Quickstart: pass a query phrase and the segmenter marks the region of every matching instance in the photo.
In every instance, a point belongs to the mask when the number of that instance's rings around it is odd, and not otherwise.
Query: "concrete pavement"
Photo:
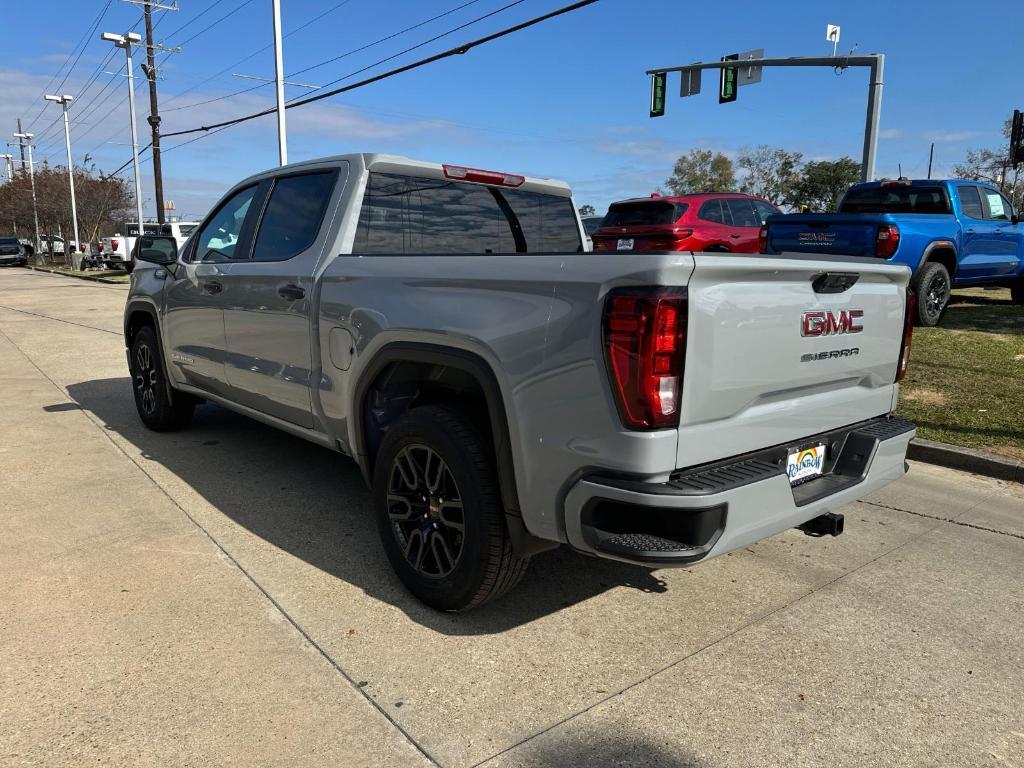
[[[120,330],[125,289],[10,268],[0,272],[0,588],[0,764],[23,765],[523,765],[804,766],[864,765],[1024,766],[1024,618],[1024,493],[1019,486],[919,464],[906,479],[846,509],[847,533],[835,540],[813,540],[793,531],[691,570],[647,571],[558,551],[537,557],[517,592],[466,617],[436,614],[410,599],[393,577],[380,548],[359,474],[348,460],[210,405],[199,408],[193,429],[171,435],[147,432],[134,413]]]

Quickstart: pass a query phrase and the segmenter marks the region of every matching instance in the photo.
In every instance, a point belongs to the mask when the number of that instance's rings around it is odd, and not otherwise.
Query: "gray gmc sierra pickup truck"
[[[909,270],[872,259],[691,253],[587,253],[570,190],[563,182],[373,154],[356,154],[288,165],[249,178],[234,187],[182,244],[167,236],[143,236],[123,321],[136,404],[142,421],[155,431],[185,427],[197,403],[209,400],[354,458],[371,486],[384,549],[402,582],[420,599],[441,610],[469,609],[505,592],[521,578],[530,556],[563,542],[582,553],[657,567],[691,565],[797,526],[812,535],[841,533],[842,517],[830,511],[902,476],[913,424],[892,416],[911,341]]]

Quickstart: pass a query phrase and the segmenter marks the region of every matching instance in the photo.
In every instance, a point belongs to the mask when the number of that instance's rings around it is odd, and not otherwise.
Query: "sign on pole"
[[[667,80],[667,72],[659,72],[652,75],[651,80],[651,88],[650,117],[659,117],[665,115],[665,103]]]
[[[722,67],[720,70],[720,80],[719,103],[726,103],[735,101],[737,97],[737,67]],[[739,54],[732,54],[719,59],[722,61],[734,61],[739,59]]]
[[[762,66],[739,67],[737,79],[737,85],[740,86],[752,84],[760,82],[762,77]],[[741,52],[738,56],[741,61],[763,59],[764,57],[764,48]]]
[[[696,95],[700,93],[701,87],[701,69],[684,69],[681,73],[681,80],[680,97],[686,97]]]

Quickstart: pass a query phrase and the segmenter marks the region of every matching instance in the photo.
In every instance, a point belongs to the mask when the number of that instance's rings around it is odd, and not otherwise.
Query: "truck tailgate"
[[[873,220],[867,220],[864,216],[831,214],[821,217],[803,214],[768,219],[768,251],[772,253],[795,252],[863,256],[874,256],[879,221],[877,217]]]
[[[689,321],[676,466],[687,467],[802,438],[890,412],[896,388],[894,382],[901,344],[909,269],[868,259],[840,259],[823,256],[782,257],[694,254],[695,268],[689,283]],[[825,273],[833,277],[826,286]]]

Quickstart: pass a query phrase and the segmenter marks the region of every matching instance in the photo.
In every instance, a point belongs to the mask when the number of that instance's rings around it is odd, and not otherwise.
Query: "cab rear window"
[[[641,201],[643,202],[620,203],[611,205],[601,225],[603,227],[618,227],[672,225],[684,214],[688,206],[684,203],[673,203],[665,201]]]
[[[946,214],[950,213],[949,201],[944,189],[939,186],[911,186],[886,186],[854,188],[848,191],[839,208],[839,213],[895,213]]]
[[[364,197],[352,252],[361,255],[489,254],[581,252],[582,244],[576,212],[569,197],[466,182],[371,172]]]

